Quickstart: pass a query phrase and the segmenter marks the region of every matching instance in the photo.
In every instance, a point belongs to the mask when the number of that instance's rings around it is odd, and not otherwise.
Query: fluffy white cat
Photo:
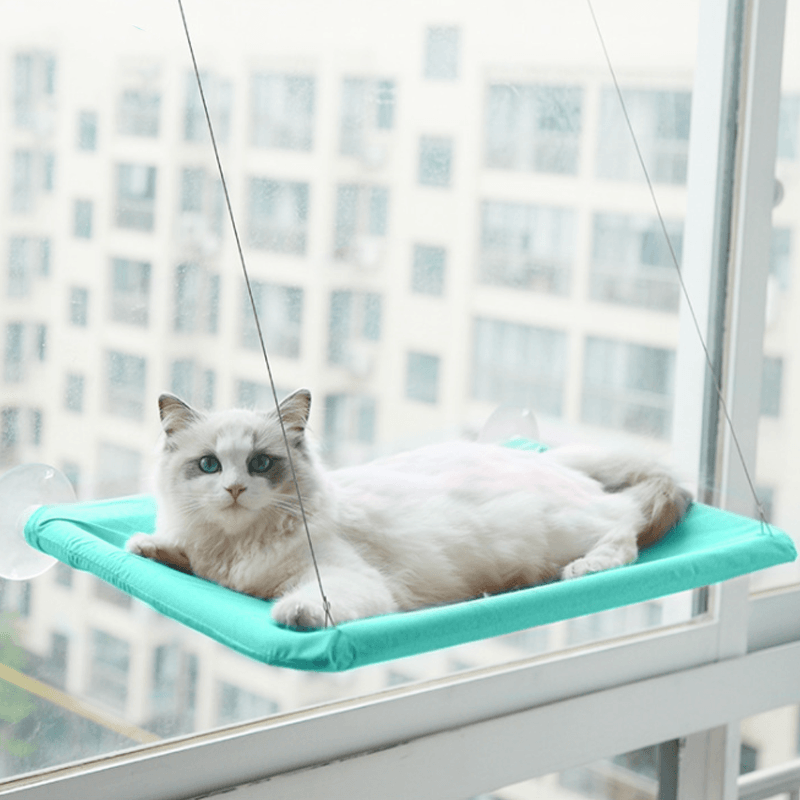
[[[309,391],[299,389],[280,404],[323,586],[335,623],[396,611],[452,602],[562,578],[572,578],[635,561],[639,549],[657,541],[677,523],[692,500],[665,468],[646,457],[567,447],[536,454],[489,444],[459,442],[430,446],[360,466],[331,471],[322,469],[305,434],[311,399]],[[202,413],[167,393],[158,399],[164,435],[157,473],[158,516],[155,534],[136,534],[127,543],[128,550],[250,595],[276,600],[271,613],[277,622],[299,628],[324,627],[326,618],[277,414],[242,410]]]

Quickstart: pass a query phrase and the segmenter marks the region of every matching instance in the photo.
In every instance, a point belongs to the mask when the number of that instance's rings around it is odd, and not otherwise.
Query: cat
[[[158,398],[163,434],[156,474],[158,510],[155,534],[136,534],[127,541],[127,550],[250,595],[275,600],[271,614],[278,623],[295,628],[315,628],[365,617],[458,601],[558,579],[569,579],[635,561],[639,549],[657,542],[681,519],[692,499],[667,470],[649,458],[569,446],[534,454],[492,444],[462,441],[425,447],[355,467],[326,471],[319,462],[307,431],[311,394],[302,388],[284,399],[279,407],[292,457],[290,465],[277,413],[238,409],[209,413],[195,410],[172,394]],[[329,609],[326,615],[307,537],[311,538]],[[309,531],[304,528],[293,472],[298,484]]]

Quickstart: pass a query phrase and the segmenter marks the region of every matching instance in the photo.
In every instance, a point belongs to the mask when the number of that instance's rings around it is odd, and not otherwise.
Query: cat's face
[[[196,411],[172,395],[162,395],[159,404],[165,439],[159,469],[159,481],[162,497],[173,504],[176,510],[198,520],[217,524],[226,532],[231,533],[261,517],[270,509],[283,511],[291,516],[299,515],[297,496],[283,434],[277,415],[239,409],[207,414]],[[311,396],[303,389],[285,399],[280,407],[295,469],[302,486],[307,482],[309,469],[305,448],[304,437]]]

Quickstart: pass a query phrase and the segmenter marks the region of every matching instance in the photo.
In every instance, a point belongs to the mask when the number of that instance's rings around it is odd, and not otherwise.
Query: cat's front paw
[[[587,556],[575,560],[562,569],[561,578],[566,580],[571,579],[621,566],[627,562],[620,558],[615,558],[599,556]]]
[[[144,533],[132,535],[126,542],[125,549],[129,552],[166,565],[179,571],[191,574],[192,570],[190,561],[184,550],[179,546],[161,541],[152,535]]]
[[[326,627],[328,623],[321,599],[311,600],[289,595],[277,601],[272,610],[272,618],[279,624],[298,629],[317,629]]]
[[[130,537],[125,544],[125,550],[131,553],[155,560],[158,547],[156,543],[154,543],[152,535],[144,533],[138,533]]]

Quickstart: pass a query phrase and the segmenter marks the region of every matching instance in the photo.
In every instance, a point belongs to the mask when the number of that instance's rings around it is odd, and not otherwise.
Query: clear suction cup
[[[508,405],[500,405],[486,421],[478,437],[478,441],[492,443],[503,442],[518,437],[537,441],[539,436],[538,423],[532,410]]]
[[[72,485],[63,473],[53,467],[43,464],[33,463],[15,467],[0,477],[0,577],[16,580],[26,580],[39,576],[55,563],[56,559],[33,548],[25,541],[24,528],[31,513],[39,506],[74,502],[76,498]]]

